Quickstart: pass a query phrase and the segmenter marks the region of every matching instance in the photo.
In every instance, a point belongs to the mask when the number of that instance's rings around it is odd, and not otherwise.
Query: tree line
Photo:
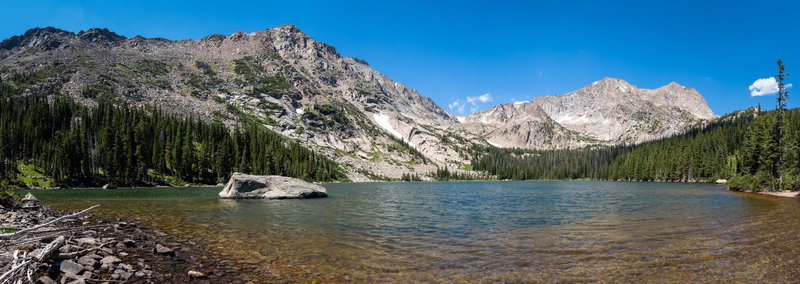
[[[595,147],[575,149],[546,150],[513,149],[479,146],[475,146],[473,152],[482,154],[475,156],[471,162],[474,170],[485,171],[498,179],[519,180],[583,179],[604,179],[607,175],[607,163],[622,153],[631,150],[626,147],[617,146],[613,147]]]
[[[472,162],[474,170],[485,171],[499,179],[522,180],[561,179],[584,179],[638,181],[710,181],[765,171],[772,168],[775,146],[768,144],[776,140],[769,135],[774,132],[769,126],[774,124],[776,113],[750,109],[729,114],[705,125],[694,128],[684,133],[667,138],[635,145],[557,150],[541,150],[482,148],[483,154],[477,155]],[[785,120],[787,125],[787,145],[792,149],[797,149],[800,145],[800,111],[796,109],[787,112]],[[794,174],[798,168],[797,162],[790,162],[785,165],[787,174]],[[787,151],[787,161],[794,161],[798,151]]]
[[[786,76],[782,62],[778,60],[779,72],[776,76],[779,89],[776,109],[772,111],[762,111],[760,107],[728,114],[712,122],[671,137],[636,145],[545,151],[516,149],[482,148],[475,151],[484,153],[474,156],[472,163],[475,170],[485,171],[501,179],[523,180],[540,179],[583,179],[645,181],[714,181],[718,179],[728,179],[729,188],[743,190],[797,190],[800,186],[800,109],[786,110],[786,102],[789,96],[782,79]]]
[[[97,106],[91,109],[63,96],[6,96],[0,100],[0,180],[14,182],[18,174],[17,163],[31,163],[41,167],[59,185],[65,186],[113,184],[120,185],[153,185],[183,183],[196,183],[213,184],[224,181],[235,171],[257,174],[272,174],[296,177],[313,181],[326,181],[343,180],[347,178],[335,162],[279,135],[261,125],[249,122],[240,124],[231,129],[218,122],[208,122],[192,117],[178,117],[154,108],[144,108],[115,103],[111,100],[99,100]]]

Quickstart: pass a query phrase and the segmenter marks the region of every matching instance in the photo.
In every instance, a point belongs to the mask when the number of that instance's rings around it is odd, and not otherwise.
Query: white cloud
[[[484,103],[492,101],[492,99],[491,94],[487,93],[484,94],[476,98],[481,102]]]
[[[466,97],[464,100],[458,99],[447,105],[450,111],[456,114],[465,114],[465,110],[469,110],[471,114],[478,111],[478,105],[494,101],[490,93],[486,93],[479,96]]]
[[[774,77],[758,79],[749,86],[749,90],[751,91],[751,96],[762,96],[774,94],[778,93],[778,83]],[[790,88],[793,84],[786,84],[784,88]]]
[[[466,106],[461,100],[456,100],[449,104],[448,105],[448,109],[449,107],[450,111],[458,114],[463,114]]]
[[[484,94],[479,96],[467,97],[466,100],[469,104],[476,105],[478,102],[485,103],[489,102],[493,100],[491,94],[487,93]]]

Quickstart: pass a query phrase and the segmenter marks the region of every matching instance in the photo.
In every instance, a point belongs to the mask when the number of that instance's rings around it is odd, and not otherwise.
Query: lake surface
[[[43,203],[62,209],[79,209],[101,203],[95,214],[143,218],[145,225],[192,241],[212,257],[222,259],[234,266],[237,277],[252,280],[395,282],[467,281],[474,282],[531,280],[556,281],[654,281],[685,282],[689,281],[794,282],[800,279],[800,201],[793,199],[725,191],[722,186],[687,184],[568,181],[539,181],[535,182],[443,182],[336,184],[326,185],[330,198],[309,200],[217,200],[218,189],[146,189],[38,191],[34,193]]]

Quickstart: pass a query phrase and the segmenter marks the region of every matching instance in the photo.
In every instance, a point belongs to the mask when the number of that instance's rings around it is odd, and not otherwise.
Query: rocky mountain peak
[[[336,49],[332,46],[315,40],[294,25],[288,24],[273,28],[259,32],[255,34],[263,34],[267,36],[272,44],[281,55],[290,58],[303,58],[307,60],[317,60],[321,58],[337,59],[342,57]]]
[[[268,30],[271,30],[278,31],[290,34],[294,34],[305,37],[309,37],[305,33],[296,26],[292,24],[286,24]]]
[[[663,86],[656,89],[656,90],[677,91],[685,91],[694,93],[698,93],[695,89],[688,87],[682,85],[676,82],[671,82],[668,84]]]
[[[52,27],[47,27],[45,28],[34,28],[30,29],[20,36],[14,36],[1,42],[0,43],[0,49],[10,50],[16,47],[39,48],[43,50],[50,50],[59,48],[67,44],[75,35],[74,33],[56,28]]]
[[[126,37],[117,34],[111,31],[106,28],[93,28],[86,31],[81,31],[76,36],[82,40],[94,43],[116,43],[127,39]]]
[[[238,41],[245,40],[249,38],[249,35],[245,32],[240,30],[238,31],[237,31],[228,36],[227,39],[234,41]]]
[[[652,101],[663,104],[673,106],[687,110],[696,116],[703,119],[709,119],[717,116],[710,110],[704,97],[694,88],[684,86],[672,81],[671,83],[653,90],[643,90],[644,96],[649,96]]]
[[[618,91],[627,92],[635,89],[637,87],[624,80],[610,77],[606,77],[601,80],[595,82],[586,87],[593,89],[605,90],[610,91]]]
[[[526,146],[538,148],[563,147],[563,145],[553,145],[548,143],[566,143],[567,147],[600,144],[638,143],[676,134],[700,121],[716,117],[708,107],[704,98],[695,89],[682,86],[674,82],[657,89],[641,89],[624,80],[607,77],[567,94],[536,97],[530,102],[520,104],[513,108],[508,105],[500,105],[467,117],[465,121],[472,121],[484,124],[500,123],[510,128],[503,132],[487,131],[481,133],[496,143],[500,141],[530,141],[531,133],[542,134],[536,137],[548,137],[547,143],[535,143],[525,142]],[[556,129],[560,126],[569,131],[545,131],[545,129]],[[530,128],[533,123],[544,129],[537,130]],[[538,110],[544,111],[544,115],[534,115]]]
[[[219,42],[223,41],[226,37],[225,35],[219,34],[212,34],[202,38],[200,41],[203,42]]]
[[[52,37],[56,36],[65,37],[69,37],[75,35],[73,32],[71,32],[53,27],[46,27],[44,28],[33,28],[26,31],[22,36],[25,39],[29,39],[45,37]]]

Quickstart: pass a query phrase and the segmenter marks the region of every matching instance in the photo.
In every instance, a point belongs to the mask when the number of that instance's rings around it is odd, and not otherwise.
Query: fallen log
[[[55,252],[65,244],[66,240],[65,236],[60,236],[54,240],[47,245],[36,255],[34,257],[37,261],[41,262],[47,259]]]
[[[67,253],[57,253],[49,257],[49,259],[56,260],[63,260],[80,257],[88,253],[93,251],[100,250],[104,247],[110,243],[104,243],[100,245],[92,248],[89,248],[78,251]]]
[[[19,270],[24,267],[27,267],[32,261],[32,259],[28,259],[20,264],[12,267],[11,269],[2,275],[0,275],[0,283],[4,283]]]
[[[99,204],[90,207],[78,212],[71,214],[59,217],[45,223],[32,227],[24,229],[11,233],[6,233],[0,234],[0,238],[10,238],[15,236],[22,235],[31,231],[51,225],[65,219],[72,218],[78,216],[87,212],[90,210],[100,206]]]

